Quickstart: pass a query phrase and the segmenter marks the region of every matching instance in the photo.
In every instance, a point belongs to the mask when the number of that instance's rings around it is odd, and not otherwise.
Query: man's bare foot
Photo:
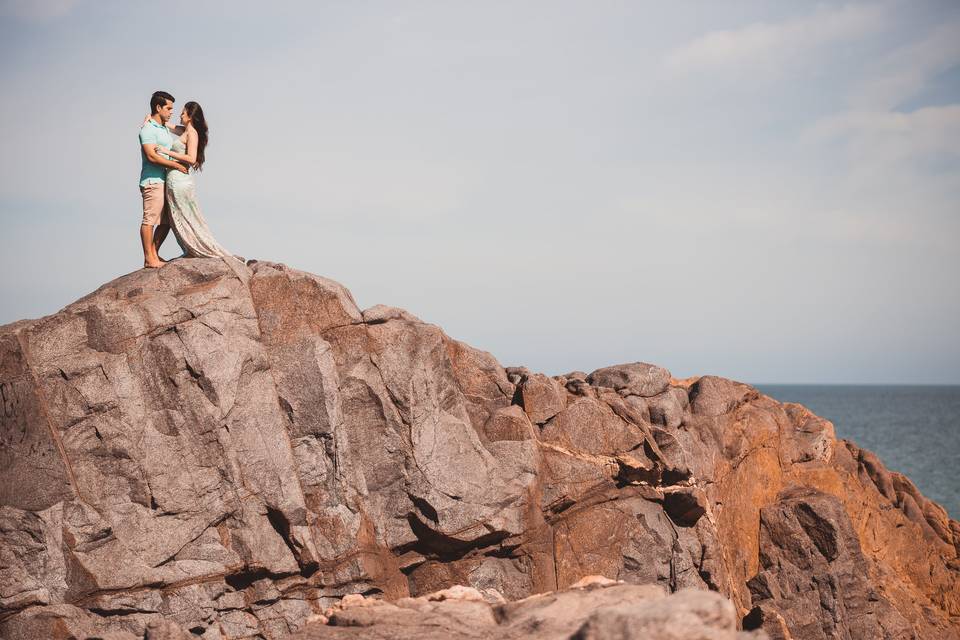
[[[144,268],[148,268],[155,269],[162,267],[165,263],[161,261],[159,261],[155,263],[147,261],[145,261],[144,264]]]

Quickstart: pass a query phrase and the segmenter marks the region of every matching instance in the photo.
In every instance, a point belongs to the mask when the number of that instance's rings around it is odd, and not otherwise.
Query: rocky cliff
[[[263,261],[245,267],[213,259],[179,261],[119,278],[50,317],[0,326],[0,636],[5,638],[132,637],[282,638],[299,631],[311,637],[390,637],[389,624],[419,605],[346,608],[344,597],[407,602],[456,584],[474,587],[495,624],[502,624],[534,594],[565,589],[591,573],[622,581],[602,593],[628,593],[630,585],[658,585],[664,593],[690,589],[718,592],[732,601],[730,613],[745,630],[762,629],[772,638],[960,638],[960,525],[874,455],[834,436],[832,425],[799,405],[781,404],[747,385],[711,376],[677,381],[661,367],[637,363],[554,377],[508,367],[400,309],[376,306],[361,312],[345,287],[329,280]],[[585,622],[577,637],[601,638]]]

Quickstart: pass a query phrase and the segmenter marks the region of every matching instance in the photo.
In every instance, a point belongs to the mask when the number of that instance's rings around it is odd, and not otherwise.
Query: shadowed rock
[[[779,501],[761,509],[761,571],[748,582],[756,606],[762,612],[772,609],[780,616],[760,615],[758,620],[773,638],[782,637],[780,617],[795,638],[908,638],[914,635],[914,628],[889,602],[870,580],[871,566],[862,553],[848,516],[839,500],[833,496],[810,490],[793,490],[785,493]]]

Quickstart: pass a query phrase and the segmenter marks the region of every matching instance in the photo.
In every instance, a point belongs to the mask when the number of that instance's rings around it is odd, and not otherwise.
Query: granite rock
[[[0,326],[0,638],[285,638],[299,633],[389,637],[393,627],[428,637],[418,625],[429,619],[454,633],[553,627],[563,637],[627,637],[639,628],[650,637],[736,637],[738,626],[785,638],[855,637],[960,638],[960,524],[874,455],[835,436],[831,424],[798,405],[782,404],[743,384],[711,376],[677,381],[662,367],[637,363],[550,377],[519,367],[504,369],[491,355],[449,337],[439,328],[393,306],[360,310],[343,285],[275,263],[236,264],[216,259],[185,259],[120,277],[51,316]],[[623,582],[592,595],[570,587],[591,574]],[[463,584],[440,600],[424,596]],[[369,600],[362,610],[340,605]]]

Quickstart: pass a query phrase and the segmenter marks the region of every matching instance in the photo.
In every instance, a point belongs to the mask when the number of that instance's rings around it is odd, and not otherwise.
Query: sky
[[[147,3],[124,0],[0,0],[0,323],[49,314],[141,265],[138,131],[154,89],[203,105],[211,129],[206,164],[196,183],[204,215],[219,241],[242,257],[280,262],[337,280],[350,289],[361,308],[380,303],[398,306],[511,364],[555,374],[638,360],[660,364],[679,377],[714,374],[756,383],[960,383],[960,3],[953,1],[810,2],[420,1]],[[160,255],[179,255],[171,234]]]

